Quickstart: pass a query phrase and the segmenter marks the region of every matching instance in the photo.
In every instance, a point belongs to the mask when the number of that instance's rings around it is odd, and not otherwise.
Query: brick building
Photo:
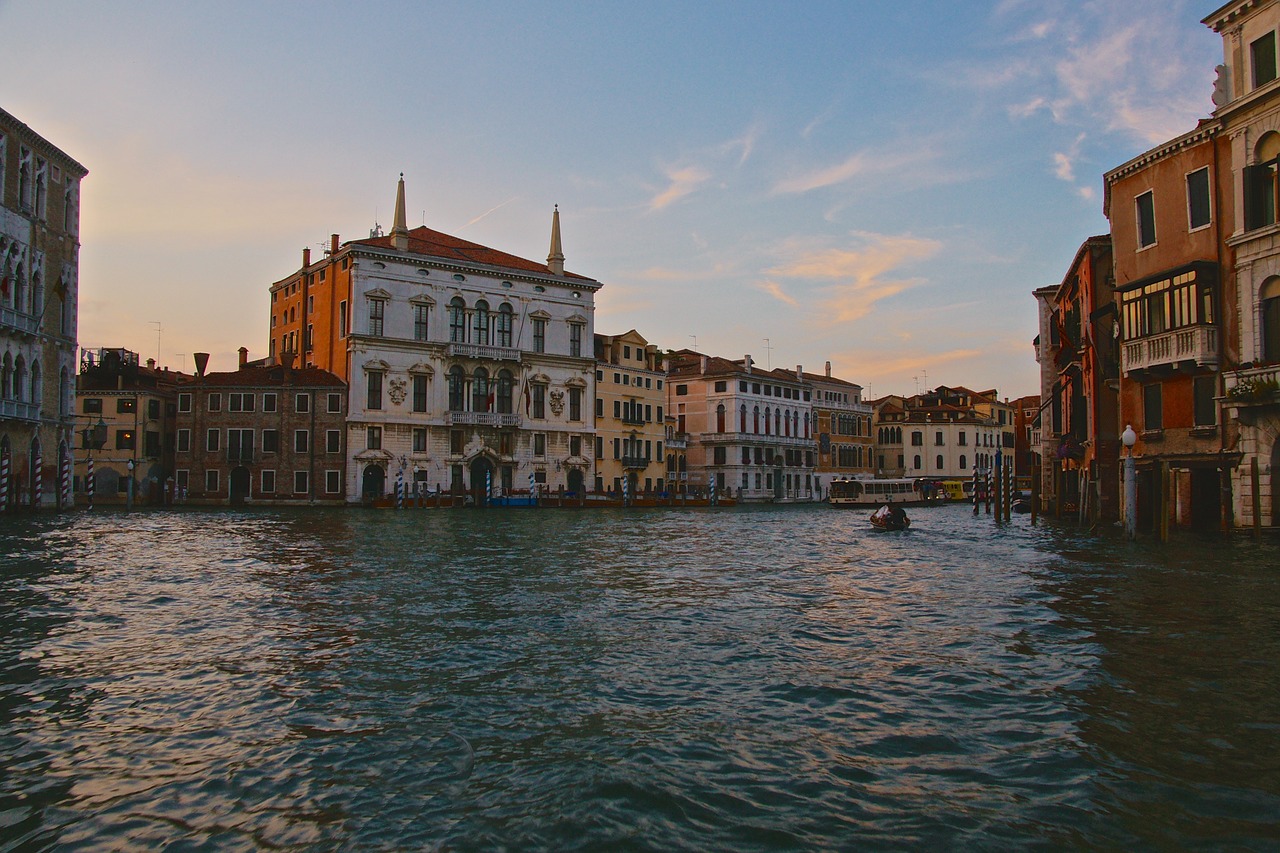
[[[294,368],[287,353],[278,364],[248,363],[242,348],[240,369],[232,372],[204,373],[208,354],[196,353],[197,376],[176,390],[175,450],[176,484],[184,502],[211,505],[267,504],[344,505],[346,496],[346,385],[334,374],[315,368]]]

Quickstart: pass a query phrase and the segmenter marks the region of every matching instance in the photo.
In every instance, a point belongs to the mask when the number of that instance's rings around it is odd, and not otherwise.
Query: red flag
[[[530,411],[531,401],[528,383],[526,382],[523,389],[525,412],[526,416],[530,416]]]

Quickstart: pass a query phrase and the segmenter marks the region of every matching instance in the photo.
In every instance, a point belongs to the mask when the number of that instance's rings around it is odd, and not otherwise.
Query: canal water
[[[105,512],[0,521],[0,849],[290,849],[803,850],[869,848],[1269,848],[1280,846],[1280,546],[1248,539],[1182,539],[1165,546],[1016,518],[1006,527],[960,506],[916,510],[908,533],[873,533],[863,512],[795,506],[688,510]]]

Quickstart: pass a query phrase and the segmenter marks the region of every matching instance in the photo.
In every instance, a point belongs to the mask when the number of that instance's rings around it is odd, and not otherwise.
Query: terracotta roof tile
[[[451,262],[479,264],[547,275],[551,274],[546,264],[532,261],[421,226],[408,231],[408,252],[415,254],[440,258]],[[390,235],[350,241],[349,246],[363,246],[395,251],[393,239]],[[562,277],[588,282],[597,283],[594,279],[566,271]]]

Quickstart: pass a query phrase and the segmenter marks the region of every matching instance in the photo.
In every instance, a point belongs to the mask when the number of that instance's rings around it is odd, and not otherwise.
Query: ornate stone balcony
[[[0,417],[31,421],[40,421],[40,404],[6,399],[0,401]]]
[[[1164,366],[1172,367],[1180,363],[1190,361],[1201,367],[1215,367],[1219,364],[1218,347],[1219,336],[1217,327],[1204,325],[1183,328],[1123,343],[1122,370],[1126,375],[1132,372]]]
[[[10,308],[0,308],[0,327],[13,329],[23,333],[34,335],[38,332],[39,318]]]
[[[480,412],[464,412],[452,411],[445,414],[445,421],[447,426],[473,425],[493,427],[519,427],[521,423],[520,415],[512,413]]]
[[[1280,406],[1280,365],[1269,365],[1243,369],[1224,373],[1225,396],[1222,401],[1230,415],[1243,423],[1252,424],[1263,409]]]
[[[521,351],[515,348],[459,343],[448,343],[446,351],[446,357],[462,357],[498,361],[521,362]]]

